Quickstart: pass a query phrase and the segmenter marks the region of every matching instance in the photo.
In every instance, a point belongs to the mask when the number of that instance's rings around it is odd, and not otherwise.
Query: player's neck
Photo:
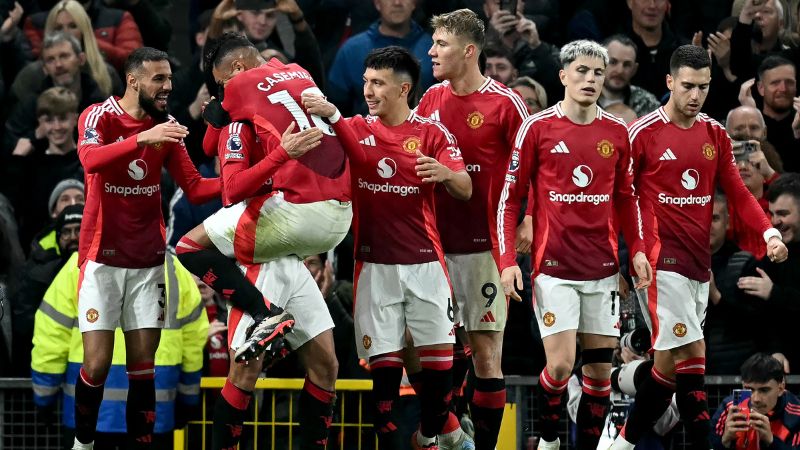
[[[397,107],[391,108],[388,113],[379,117],[382,124],[389,127],[393,127],[398,126],[404,123],[408,118],[410,114],[410,109],[406,103],[400,103]]]
[[[584,125],[591,123],[598,116],[597,103],[592,103],[586,107],[576,102],[567,96],[561,103],[561,108],[569,119],[574,123]]]
[[[119,106],[130,116],[137,120],[144,120],[148,115],[140,105],[138,99],[138,94],[131,90],[127,90],[123,96],[118,102]]]
[[[485,83],[487,79],[480,71],[479,66],[475,65],[465,71],[463,75],[449,80],[453,93],[459,96],[469,95],[476,91]]]
[[[675,106],[671,99],[670,99],[664,107],[664,109],[670,121],[676,125],[680,128],[685,129],[691,128],[694,124],[697,116],[688,116],[680,112]]]

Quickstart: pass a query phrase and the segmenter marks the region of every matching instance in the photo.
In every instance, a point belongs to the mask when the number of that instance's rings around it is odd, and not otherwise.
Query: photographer
[[[763,353],[757,353],[747,359],[741,368],[742,387],[751,391],[751,397],[736,405],[733,401],[733,395],[726,397],[719,406],[712,421],[713,425],[710,441],[715,449],[795,449],[800,439],[800,400],[786,389],[782,363],[771,356]]]

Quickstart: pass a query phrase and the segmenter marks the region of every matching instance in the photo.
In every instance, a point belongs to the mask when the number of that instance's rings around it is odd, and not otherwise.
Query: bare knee
[[[587,377],[597,380],[605,380],[610,378],[611,372],[611,363],[591,363],[589,364],[584,364],[582,367],[582,374]]]
[[[559,359],[548,360],[546,368],[548,372],[551,377],[557,380],[564,380],[570,376],[574,365],[574,361],[570,361],[563,358]]]
[[[110,368],[111,362],[111,358],[95,357],[89,358],[84,357],[83,369],[91,380],[97,383],[102,383],[107,378]]]
[[[338,361],[334,353],[330,353],[328,354],[320,354],[317,358],[313,358],[314,362],[307,366],[307,373],[312,382],[322,387],[332,390],[335,384],[337,378],[339,366]]]
[[[262,363],[259,361],[252,361],[244,364],[236,363],[232,358],[228,375],[228,379],[232,384],[241,389],[247,391],[253,391],[255,387],[257,380],[260,375],[262,367]]]

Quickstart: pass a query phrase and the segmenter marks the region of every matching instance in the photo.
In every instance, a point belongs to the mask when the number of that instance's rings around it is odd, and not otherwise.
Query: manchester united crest
[[[674,335],[680,338],[684,337],[687,333],[687,328],[685,324],[681,323],[676,323],[673,328],[673,331]]]
[[[364,347],[364,348],[368,350],[371,346],[372,344],[372,340],[370,336],[366,335],[364,335],[362,339],[362,343]]]
[[[556,319],[555,314],[551,312],[548,312],[544,314],[543,318],[543,322],[546,327],[550,327],[554,324]]]
[[[474,111],[468,115],[467,120],[468,126],[472,129],[478,129],[483,125],[484,121],[484,115],[478,111]]]
[[[614,146],[609,140],[603,139],[597,143],[597,150],[600,155],[604,158],[610,158],[614,153]]]
[[[93,323],[97,321],[99,317],[99,314],[97,310],[93,308],[90,308],[86,313],[86,318],[89,323]]]
[[[406,139],[403,143],[403,148],[407,153],[414,154],[418,150],[420,150],[421,145],[421,141],[419,137],[413,136]]]
[[[709,160],[713,160],[715,155],[715,151],[714,147],[710,144],[709,143],[705,143],[702,148],[702,152],[704,157]]]

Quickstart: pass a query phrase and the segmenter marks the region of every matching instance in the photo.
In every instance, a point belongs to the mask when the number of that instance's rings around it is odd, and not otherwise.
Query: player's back
[[[472,253],[490,250],[496,245],[495,215],[506,167],[517,129],[528,114],[523,100],[515,93],[500,83],[489,78],[476,92],[461,96],[453,93],[450,83],[446,81],[433,86],[426,92],[416,110],[419,115],[441,122],[456,138],[461,149],[465,166],[472,179],[473,191],[471,199],[467,202],[456,200],[441,187],[437,188],[437,215],[444,248],[446,253]]]
[[[629,125],[637,192],[640,197],[646,246],[657,269],[676,272],[695,280],[705,281],[709,279],[708,270],[710,259],[709,237],[713,194],[718,181],[718,169],[720,164],[731,164],[732,157],[727,135],[721,125],[701,113],[690,128],[684,129],[671,122],[662,107]]]
[[[246,121],[254,124],[258,135],[267,145],[275,145],[280,142],[280,137],[291,123],[295,123],[294,133],[316,126],[324,133],[321,145],[297,159],[298,163],[317,174],[331,178],[338,178],[345,169],[345,153],[330,124],[318,116],[306,114],[302,106],[301,97],[302,93],[311,93],[323,95],[308,72],[297,64],[284,64],[274,58],[267,63],[259,67],[248,70],[234,77],[226,86],[223,106],[229,113],[233,121]],[[275,139],[268,140],[266,136],[271,136]]]
[[[87,152],[96,151],[98,147],[111,144],[130,147],[131,151],[126,157],[117,159],[96,172],[89,170],[85,173],[86,189],[86,204],[81,231],[79,252],[81,264],[86,259],[117,267],[140,268],[157,266],[163,263],[165,250],[164,231],[160,192],[161,170],[170,152],[186,150],[175,148],[177,144],[146,145],[137,148],[136,135],[153,127],[156,123],[150,116],[143,120],[135,119],[123,111],[114,97],[103,102],[90,106],[82,113],[78,123],[79,137],[79,155],[84,166]]]

